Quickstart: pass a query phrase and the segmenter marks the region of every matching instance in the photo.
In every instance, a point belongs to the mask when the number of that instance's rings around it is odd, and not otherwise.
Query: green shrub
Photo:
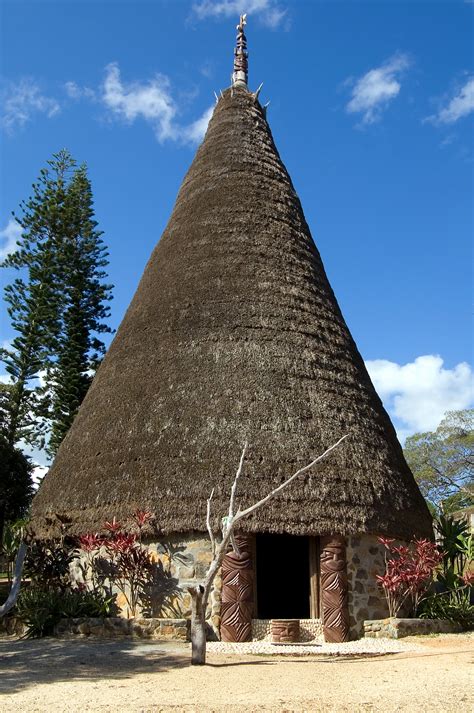
[[[457,592],[448,591],[432,595],[421,602],[418,612],[419,618],[434,619],[446,619],[460,624],[464,630],[474,630],[474,605],[470,604],[469,597],[469,587],[462,591],[458,588]]]
[[[29,545],[25,561],[25,575],[31,578],[35,586],[43,590],[51,589],[55,591],[60,590],[66,591],[70,585],[70,566],[77,556],[78,551],[63,537],[58,540],[32,541]]]
[[[97,617],[110,617],[117,611],[114,602],[116,596],[108,598],[99,593],[76,589],[63,591],[49,589],[47,590],[31,587],[22,591],[16,606],[16,615],[27,627],[26,637],[35,638],[49,635],[53,633],[55,627],[62,618]]]

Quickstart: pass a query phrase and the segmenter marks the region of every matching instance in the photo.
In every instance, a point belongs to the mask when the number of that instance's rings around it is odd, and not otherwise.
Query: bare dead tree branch
[[[331,452],[336,448],[347,438],[349,434],[347,434],[342,437],[333,445],[329,448],[321,455],[316,458],[310,463],[297,471],[289,478],[265,497],[253,505],[242,511],[239,510],[236,514],[233,520],[234,525],[238,521],[263,505],[276,495],[279,492],[285,488],[299,476],[310,469],[315,465],[326,457]]]
[[[248,444],[249,443],[245,442],[242,452],[239,464],[233,484],[231,489],[231,493],[230,497],[228,517],[231,521],[234,515],[234,510],[235,496],[239,478],[240,478],[242,472],[244,460]]]
[[[288,486],[299,476],[313,467],[325,458],[347,438],[349,434],[346,434],[330,447],[325,452],[297,471],[264,498],[243,510],[238,509],[234,516],[235,499],[238,482],[243,470],[243,465],[247,448],[247,443],[244,445],[235,478],[231,488],[228,515],[222,518],[222,540],[217,543],[211,527],[211,505],[214,489],[207,501],[207,511],[206,522],[211,542],[213,558],[202,583],[188,588],[192,598],[192,615],[191,630],[192,652],[191,663],[195,665],[205,665],[206,653],[206,610],[214,579],[222,563],[230,542],[236,554],[240,554],[234,538],[234,531],[236,523],[265,504],[278,493]]]
[[[213,496],[214,492],[214,488],[213,488],[209,497],[207,501],[207,511],[206,522],[212,548],[212,553],[213,557],[215,556],[216,544],[214,535],[212,531],[210,516],[211,516],[211,503]]]
[[[27,549],[27,545],[23,540],[19,547],[16,559],[14,573],[10,592],[7,599],[1,607],[0,605],[0,618],[6,615],[15,605],[20,591],[22,570]]]

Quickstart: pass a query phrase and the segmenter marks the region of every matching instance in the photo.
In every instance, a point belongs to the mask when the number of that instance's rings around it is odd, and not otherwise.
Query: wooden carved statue
[[[252,622],[254,599],[254,574],[251,550],[251,538],[247,536],[236,536],[237,545],[240,551],[238,556],[233,550],[225,555],[222,566],[221,620],[220,632],[222,641],[233,642],[243,642],[250,641],[252,637]]]
[[[247,41],[244,30],[246,23],[246,14],[240,15],[240,21],[237,27],[238,32],[236,42],[236,47],[234,51],[234,69],[232,77],[232,86],[247,86],[248,76],[248,62]]]
[[[348,584],[347,577],[345,540],[341,537],[337,536],[321,537],[321,553],[320,562],[321,584],[321,601],[324,638],[326,642],[340,643],[349,640]]]

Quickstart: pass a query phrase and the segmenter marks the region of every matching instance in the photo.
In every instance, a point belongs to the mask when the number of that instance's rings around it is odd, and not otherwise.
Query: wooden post
[[[321,539],[321,555],[320,559],[321,575],[321,596],[323,627],[324,638],[326,642],[340,643],[349,640],[348,585],[346,563],[346,546],[344,538],[337,536],[326,536]]]
[[[319,537],[310,536],[309,539],[309,556],[310,586],[310,618],[319,619],[321,615],[320,604],[320,546]]]
[[[236,541],[239,551],[239,555],[233,550],[224,556],[222,568],[221,617],[221,625],[220,629],[222,641],[231,642],[243,642],[250,641],[252,637],[252,620],[254,604],[254,572],[252,558],[252,538],[248,536],[236,536]]]

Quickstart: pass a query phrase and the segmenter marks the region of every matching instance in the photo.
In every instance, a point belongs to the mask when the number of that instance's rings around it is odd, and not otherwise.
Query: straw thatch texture
[[[240,487],[243,505],[259,498],[348,431],[351,436],[331,458],[249,519],[243,526],[252,531],[301,533],[384,533],[405,537],[431,534],[431,518],[403,457],[401,448],[339,309],[289,177],[278,155],[262,109],[244,89],[220,98],[204,140],[183,183],[170,221],[151,257],[132,302],[71,429],[33,504],[33,525],[39,535],[46,533],[56,513],[70,517],[75,532],[98,528],[105,517],[125,515],[138,505],[156,512],[158,526],[165,532],[205,531],[205,500],[215,485],[215,525],[228,504],[228,494],[245,438],[251,443]]]

